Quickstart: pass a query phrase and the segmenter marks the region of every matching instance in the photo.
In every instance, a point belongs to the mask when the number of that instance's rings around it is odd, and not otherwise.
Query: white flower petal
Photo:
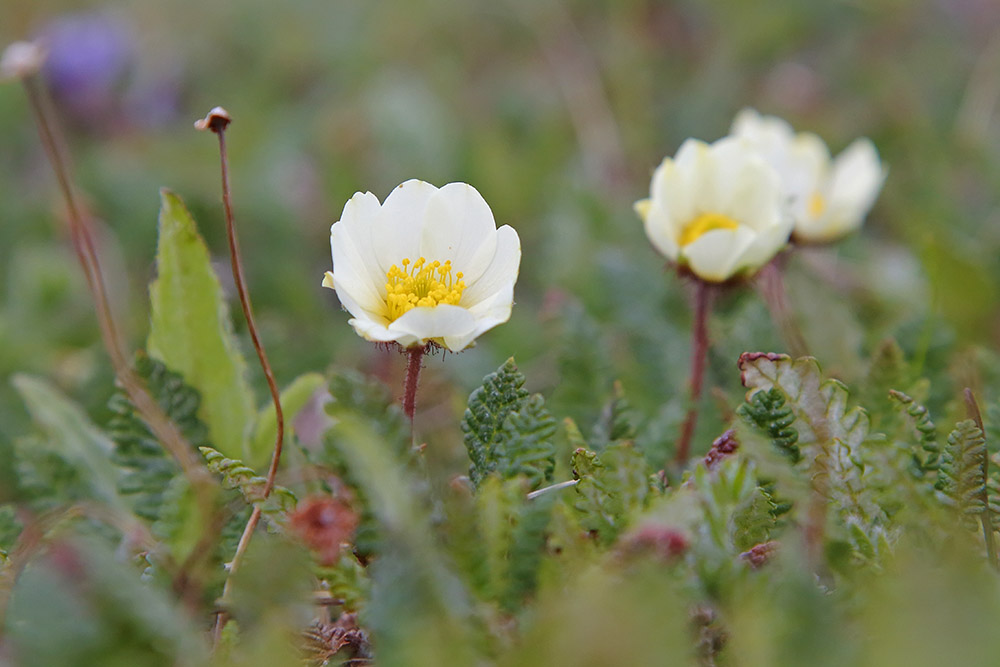
[[[405,182],[395,188],[386,199],[372,223],[371,238],[381,273],[386,273],[394,265],[399,266],[404,257],[415,261],[420,250],[420,240],[425,223],[428,204],[438,189],[431,184],[414,179]]]
[[[778,223],[783,205],[783,194],[779,175],[768,163],[753,155],[745,155],[736,172],[727,175],[731,182],[725,197],[717,206],[716,211],[757,231],[762,231],[773,225]]]
[[[337,267],[337,248],[333,247],[335,271],[342,269],[367,275],[374,286],[379,287],[384,282],[385,274],[379,267],[372,241],[372,222],[378,215],[381,205],[377,197],[369,192],[363,193],[358,192],[345,204],[340,220],[331,227],[331,245],[333,246],[333,235],[335,228],[341,237],[348,237],[354,251],[350,260],[346,256],[342,261],[349,262],[349,266]],[[353,263],[356,258],[358,264]]]
[[[506,322],[510,318],[509,317],[492,317],[478,318],[476,321],[476,327],[470,332],[466,334],[458,336],[447,336],[443,337],[443,343],[448,349],[456,352],[464,349],[470,345],[474,340],[487,331],[498,325]]]
[[[363,239],[363,234],[352,235],[350,226],[337,222],[331,229],[331,247],[334,270],[334,280],[338,293],[347,292],[357,302],[367,310],[374,311],[380,310],[384,304],[384,296],[386,277],[384,273],[378,274],[378,265],[374,257],[374,250],[364,245],[368,239]]]
[[[489,265],[475,283],[467,284],[459,304],[471,309],[478,302],[491,296],[508,284],[512,284],[516,281],[519,270],[521,255],[520,241],[516,231],[508,225],[504,225],[496,232],[496,251]]]
[[[476,319],[466,308],[450,305],[440,305],[433,307],[415,307],[388,325],[389,330],[398,335],[409,336],[422,343],[432,339],[451,337],[459,337],[471,334],[476,328]]]
[[[761,149],[767,151],[776,148],[780,148],[794,137],[794,130],[787,122],[777,116],[765,116],[750,108],[746,108],[737,113],[731,128],[731,134],[751,141]]]
[[[359,302],[352,293],[350,289],[345,286],[341,277],[335,274],[332,281],[339,300],[344,309],[348,311],[353,317],[358,318],[370,319],[379,322],[383,325],[388,324],[382,307],[370,308]]]
[[[813,133],[804,132],[796,134],[787,123],[774,117],[763,117],[750,109],[738,113],[732,132],[751,141],[761,154],[779,173],[795,224],[794,237],[801,242],[824,242],[834,240],[857,228],[871,207],[886,176],[874,147],[869,140],[858,140],[833,161],[824,141]]]
[[[684,265],[704,280],[722,282],[742,271],[757,269],[768,260],[787,239],[791,223],[784,211],[786,203],[779,174],[760,154],[749,140],[731,135],[710,145],[696,140],[685,141],[674,160],[665,159],[652,178],[650,199],[636,203],[636,211],[643,219],[645,230],[653,245],[670,260]],[[780,134],[791,131],[779,125],[768,132]],[[757,122],[758,118],[747,111],[745,123]],[[679,244],[687,237],[694,237],[684,247]],[[729,219],[720,221],[715,215]]]
[[[737,137],[726,137],[714,143],[711,147],[708,159],[709,167],[704,170],[702,181],[706,187],[699,193],[698,212],[717,212],[729,215],[740,212],[744,203],[738,198],[741,194],[739,186],[748,179],[754,180],[756,175],[760,174],[759,180],[765,179],[767,175],[762,173],[767,168],[766,164],[751,151],[748,143]]]
[[[495,251],[496,243],[496,222],[488,205],[476,189],[464,183],[452,183],[443,187],[429,199],[426,215],[426,220],[420,243],[420,254],[429,260],[452,261],[456,271],[464,272],[466,283],[476,280],[487,267]]]
[[[742,226],[736,230],[718,229],[707,232],[691,243],[683,248],[682,253],[689,267],[698,277],[711,282],[723,282],[733,276],[737,271],[747,267],[739,263],[744,253],[751,245],[755,237],[754,233],[748,228]]]
[[[646,233],[654,247],[670,261],[677,261],[680,249],[678,245],[677,238],[680,232],[677,224],[668,212],[664,210],[664,206],[658,202],[649,207],[646,214],[643,218],[644,226]]]
[[[348,322],[362,338],[374,342],[398,342],[405,346],[411,344],[414,340],[404,343],[400,336],[377,322],[366,318],[352,318]]]
[[[520,244],[516,232],[506,225],[498,230],[491,211],[479,193],[468,184],[454,183],[439,189],[425,182],[410,180],[395,189],[381,205],[373,195],[357,193],[345,207],[341,220],[331,228],[331,248],[335,269],[324,278],[324,285],[335,287],[343,307],[352,314],[351,325],[359,335],[371,341],[394,342],[407,347],[432,341],[457,351],[466,347],[481,333],[510,318],[514,287],[520,264]],[[420,257],[439,262],[452,261],[454,273],[461,272],[468,287],[463,291],[460,305],[417,306],[390,321],[385,296],[388,269],[408,258],[415,261]]]
[[[647,234],[652,227],[657,238],[654,243],[660,252],[672,259],[677,259],[677,240],[681,233],[679,221],[689,220],[696,215],[695,202],[690,169],[681,168],[680,158],[675,162],[667,157],[654,172],[651,182],[651,198],[647,207],[647,215],[640,215],[647,224]],[[692,157],[685,159],[694,161],[700,148],[695,144],[686,142],[681,150],[687,150]]]
[[[736,271],[748,268],[755,269],[767,263],[786,246],[793,227],[793,220],[789,217],[784,217],[780,223],[771,226],[756,234],[752,242],[743,252],[736,264]]]
[[[885,180],[886,173],[881,164],[876,149],[869,139],[857,139],[835,159],[829,188],[831,203],[852,205],[865,214],[872,205]]]

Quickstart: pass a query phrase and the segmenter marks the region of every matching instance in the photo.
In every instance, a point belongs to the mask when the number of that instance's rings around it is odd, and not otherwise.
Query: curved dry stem
[[[196,125],[201,129],[209,129],[217,135],[219,143],[223,200],[231,267],[242,309],[255,350],[266,379],[275,409],[276,421],[276,440],[261,499],[254,507],[242,534],[231,562],[222,595],[223,607],[217,616],[214,631],[216,642],[220,638],[222,630],[228,620],[228,613],[224,610],[230,594],[232,578],[239,567],[243,556],[261,517],[261,504],[266,501],[273,489],[283,447],[284,433],[284,418],[279,391],[253,316],[252,307],[243,269],[233,216],[225,135],[225,130],[231,119],[220,107],[210,113],[202,125]]]
[[[34,77],[25,77],[22,81],[38,130],[43,149],[52,167],[67,210],[67,220],[74,251],[82,269],[95,306],[103,344],[109,356],[118,383],[157,439],[177,462],[197,495],[199,507],[206,513],[214,512],[215,485],[191,446],[149,392],[143,380],[134,372],[129,363],[113,316],[89,219],[76,198],[68,160],[53,112]],[[213,523],[209,514],[205,522],[206,528]],[[185,578],[185,586],[190,587],[191,581]]]

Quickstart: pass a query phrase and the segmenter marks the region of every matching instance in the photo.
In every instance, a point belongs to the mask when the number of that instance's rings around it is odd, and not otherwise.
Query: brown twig
[[[243,270],[233,215],[227,153],[225,139],[225,130],[231,121],[230,114],[220,107],[216,107],[203,119],[195,123],[197,129],[213,131],[218,137],[221,168],[222,193],[232,273],[252,341],[267,382],[274,406],[276,418],[276,440],[261,499],[254,507],[238,544],[230,565],[222,596],[224,602],[228,600],[233,576],[237,570],[262,513],[261,508],[273,489],[283,447],[284,433],[284,417],[277,385],[254,320],[250,298]],[[217,642],[228,619],[228,613],[224,610],[217,615],[214,633]]]
[[[808,348],[801,330],[796,320],[788,301],[788,295],[784,281],[784,256],[780,255],[759,270],[756,283],[759,291],[771,315],[773,321],[781,331],[789,349],[791,356],[798,358],[808,355]]]
[[[33,74],[20,78],[37,126],[42,147],[52,167],[66,207],[69,231],[74,251],[82,269],[95,306],[103,344],[109,356],[117,380],[156,438],[178,463],[198,497],[200,507],[209,513],[214,506],[215,485],[188,442],[149,392],[144,382],[130,366],[113,316],[89,219],[77,199],[68,160],[55,117]],[[205,526],[213,522],[206,519]]]
[[[690,405],[676,446],[675,463],[679,466],[684,466],[690,455],[690,445],[697,421],[709,341],[707,329],[707,323],[712,297],[712,285],[706,281],[696,280],[695,309],[693,325],[691,372],[689,380],[689,395]]]

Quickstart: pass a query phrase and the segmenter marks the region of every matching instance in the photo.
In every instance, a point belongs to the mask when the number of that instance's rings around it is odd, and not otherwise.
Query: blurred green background
[[[215,139],[195,131],[191,122],[219,104],[235,117],[228,134],[237,220],[259,325],[281,385],[306,371],[346,364],[398,383],[404,359],[363,342],[351,330],[334,294],[319,285],[329,264],[328,230],[353,192],[368,190],[383,199],[395,184],[414,177],[438,184],[464,180],[480,190],[500,223],[514,226],[522,238],[523,258],[512,320],[483,337],[472,351],[429,361],[421,402],[423,431],[457,434],[453,418],[480,377],[514,354],[534,389],[547,393],[553,412],[591,420],[617,378],[646,423],[647,453],[668,449],[680,417],[688,366],[690,316],[687,286],[667,270],[646,240],[630,204],[647,193],[651,170],[688,136],[716,140],[743,105],[785,117],[798,129],[816,131],[836,153],[858,135],[873,138],[890,170],[885,188],[862,233],[839,245],[791,256],[785,279],[811,351],[830,373],[850,383],[863,375],[871,349],[890,335],[926,370],[977,387],[974,346],[996,347],[1000,334],[1000,5],[992,0],[716,1],[474,0],[241,2],[5,0],[0,23],[0,44],[45,34],[53,47],[48,79],[64,120],[81,191],[102,223],[102,252],[119,315],[133,347],[141,346],[148,330],[147,282],[153,276],[159,187],[169,187],[185,198],[227,277]],[[20,88],[0,86],[0,438],[9,439],[27,430],[27,414],[5,378],[16,371],[49,376],[100,418],[113,385],[88,296],[60,220],[61,206]],[[722,415],[742,394],[734,362],[741,351],[786,349],[760,297],[749,287],[721,295],[710,326],[713,343],[706,407]],[[698,449],[718,433],[718,420],[705,418]],[[937,402],[948,400],[954,387],[936,381]]]

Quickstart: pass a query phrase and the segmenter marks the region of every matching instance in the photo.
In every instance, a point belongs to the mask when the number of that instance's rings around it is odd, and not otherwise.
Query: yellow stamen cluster
[[[682,229],[679,240],[679,244],[683,247],[693,242],[709,231],[720,229],[736,230],[739,226],[737,222],[728,216],[716,213],[704,213],[697,216]]]
[[[387,273],[386,292],[387,319],[392,322],[414,307],[431,307],[443,304],[457,305],[466,286],[463,280],[463,273],[458,272],[453,275],[451,261],[442,262],[434,261],[429,263],[422,257],[413,262],[408,258],[402,260],[402,269],[394,264]]]

